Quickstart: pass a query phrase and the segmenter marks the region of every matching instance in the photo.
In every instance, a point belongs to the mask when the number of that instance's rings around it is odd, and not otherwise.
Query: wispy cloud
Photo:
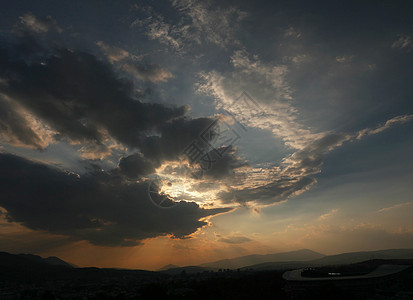
[[[141,80],[145,80],[155,82],[164,82],[169,79],[174,77],[172,73],[166,70],[160,66],[156,64],[145,64],[129,62],[122,65],[123,70],[132,74],[137,78]]]
[[[96,44],[101,48],[110,62],[112,63],[131,57],[131,54],[127,51],[121,48],[110,45],[107,44],[102,41],[98,41]]]
[[[391,48],[395,48],[404,49],[408,51],[408,52],[412,50],[413,48],[413,41],[411,37],[407,35],[403,34],[399,34],[397,40],[392,43]]]
[[[337,213],[338,213],[338,209],[332,209],[331,211],[322,215],[317,219],[320,220],[325,220],[331,217]]]
[[[377,134],[384,131],[389,128],[395,125],[405,123],[410,121],[413,120],[413,115],[400,115],[402,116],[397,116],[385,122],[384,125],[381,125],[375,128],[366,128],[362,130],[359,131],[357,135],[357,139],[360,139],[365,136]]]
[[[383,208],[377,211],[380,213],[386,212],[394,209],[401,208],[408,206],[409,206],[413,205],[413,202],[407,202],[403,203],[400,203],[389,207]]]
[[[322,136],[319,134],[313,134],[310,129],[301,124],[297,120],[297,110],[290,104],[293,97],[293,92],[286,79],[289,70],[286,65],[281,65],[261,62],[258,56],[250,55],[246,50],[241,51],[235,51],[231,58],[233,70],[225,73],[220,73],[216,71],[212,71],[208,73],[200,73],[201,80],[198,84],[198,92],[210,95],[215,99],[217,109],[222,108],[232,113],[245,125],[266,130],[270,130],[275,136],[280,138],[284,141],[286,145],[294,149],[303,149],[309,142]],[[242,91],[247,91],[259,105],[248,105],[249,99],[240,99],[246,101],[237,101]]]
[[[39,18],[37,17],[33,14],[29,12],[19,17],[19,24],[16,26],[38,33],[44,33],[53,30],[57,31],[58,33],[62,33],[63,29],[59,26],[55,20],[53,20],[49,15],[45,18]]]
[[[302,33],[298,30],[295,28],[291,26],[292,27],[287,28],[284,32],[284,36],[288,37],[299,38],[300,38]]]
[[[163,17],[157,14],[148,16],[146,19],[138,19],[134,21],[131,25],[133,27],[137,26],[143,28],[148,38],[152,40],[156,40],[161,43],[165,45],[178,52],[184,52],[183,45],[183,38],[185,35],[186,28],[174,26],[167,23],[163,20]]]
[[[228,44],[236,44],[240,43],[235,39],[235,31],[238,27],[238,23],[244,19],[247,15],[247,13],[242,11],[237,8],[232,6],[227,8],[223,8],[215,5],[208,1],[201,1],[185,0],[181,1],[173,0],[172,2],[173,6],[179,10],[184,16],[190,19],[189,26],[193,33],[192,37],[200,44],[204,39],[205,42],[214,44],[225,48]]]
[[[235,37],[235,33],[238,28],[238,23],[242,21],[248,15],[234,6],[226,7],[221,7],[214,5],[209,1],[194,1],[190,0],[178,1],[173,0],[171,4],[176,10],[180,16],[177,22],[169,22],[165,21],[163,16],[154,11],[152,7],[147,6],[138,9],[147,17],[135,20],[131,25],[133,27],[137,26],[141,28],[148,37],[152,40],[156,40],[173,50],[179,53],[185,53],[191,47],[195,45],[213,44],[225,49],[229,45],[238,45],[239,41]]]
[[[222,242],[230,244],[240,244],[248,242],[252,241],[251,240],[251,239],[247,237],[239,235],[228,235],[230,236],[221,237],[217,240],[220,242]]]
[[[17,102],[13,100],[6,95],[0,93],[0,137],[5,141],[11,145],[36,149],[44,149],[50,144],[54,142],[54,135],[57,133],[37,118]]]
[[[336,56],[336,61],[340,63],[346,63],[350,62],[354,59],[354,55],[348,55],[350,56],[344,55],[342,56]]]
[[[160,82],[164,82],[171,78],[173,78],[173,74],[162,67],[156,64],[142,63],[143,55],[138,56],[134,55],[123,49],[115,46],[109,45],[101,41],[95,43],[102,49],[106,56],[109,61],[113,64],[117,65],[120,69],[133,75],[140,80],[146,81],[150,81],[155,83]]]
[[[232,182],[231,186],[221,191],[218,197],[225,203],[233,202],[248,206],[261,205],[271,205],[300,194],[304,192],[317,182],[314,176],[322,171],[324,156],[345,143],[365,136],[379,133],[397,124],[407,122],[413,119],[412,115],[397,116],[389,120],[383,125],[373,128],[368,128],[355,132],[318,132],[300,122],[298,111],[293,105],[294,91],[288,82],[287,77],[289,66],[262,62],[259,57],[243,50],[234,52],[231,58],[233,70],[225,72],[213,71],[201,74],[197,92],[212,96],[215,100],[216,109],[224,109],[232,114],[243,124],[249,127],[272,131],[275,138],[281,139],[285,145],[291,149],[292,153],[285,157],[280,164],[253,165],[249,168],[239,169],[238,173],[245,172],[247,180],[237,176],[237,182]],[[242,91],[249,91],[247,96],[239,97]],[[249,94],[253,95],[253,99],[248,99]],[[351,59],[346,57],[342,61]]]

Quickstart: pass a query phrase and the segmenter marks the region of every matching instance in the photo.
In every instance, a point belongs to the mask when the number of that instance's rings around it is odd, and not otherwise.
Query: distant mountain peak
[[[51,257],[44,258],[43,261],[52,265],[56,265],[70,267],[75,267],[74,265],[67,262],[55,256],[49,256]]]
[[[40,256],[32,254],[27,254],[21,253],[23,254],[18,254],[18,256],[33,261],[46,263],[50,265],[60,266],[64,266],[72,268],[76,266],[74,265],[69,263],[55,256],[51,256],[46,258],[43,258]]]

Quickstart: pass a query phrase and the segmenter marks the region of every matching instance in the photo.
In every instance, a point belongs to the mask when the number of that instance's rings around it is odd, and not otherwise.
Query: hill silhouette
[[[277,262],[300,261],[307,261],[324,258],[324,255],[313,251],[308,249],[301,249],[301,250],[262,255],[257,255],[259,254],[238,257],[231,259],[226,259],[220,260],[213,262],[201,264],[200,267],[216,269],[222,268],[223,269],[235,269],[242,268],[248,266],[269,262]]]
[[[389,249],[385,250],[371,251],[351,252],[327,256],[318,259],[306,261],[293,261],[285,262],[275,261],[246,266],[246,268],[251,268],[255,270],[272,270],[294,268],[311,267],[333,265],[340,265],[353,264],[376,259],[384,260],[407,259],[413,259],[413,249]]]
[[[130,277],[139,279],[146,278],[164,277],[162,273],[143,270],[123,270],[107,268],[76,268],[60,259],[56,257],[45,259],[35,255],[27,254],[12,254],[5,252],[0,252],[0,282],[7,283],[37,283],[46,282],[52,280],[72,280],[74,279],[87,282],[95,282],[112,278],[128,278]]]
[[[37,255],[29,254],[18,254],[18,256],[26,258],[30,260],[39,262],[43,262],[47,263],[51,265],[56,265],[70,267],[76,267],[75,265],[67,262],[55,256],[51,256],[46,258],[43,258]]]

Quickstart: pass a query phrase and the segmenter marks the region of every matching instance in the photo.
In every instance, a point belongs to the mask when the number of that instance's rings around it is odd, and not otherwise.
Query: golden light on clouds
[[[176,201],[190,201],[195,202],[202,207],[214,208],[223,206],[219,199],[218,194],[227,188],[224,185],[216,181],[210,181],[205,178],[200,179],[195,178],[196,174],[200,169],[199,165],[192,165],[186,160],[182,160],[178,161],[166,161],[159,167],[155,169],[155,178],[159,183],[160,193],[161,193],[171,196]]]

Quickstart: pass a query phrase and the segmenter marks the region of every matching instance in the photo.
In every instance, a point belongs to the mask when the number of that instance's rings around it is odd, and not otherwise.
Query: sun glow
[[[204,178],[196,178],[196,175],[199,170],[198,166],[189,164],[189,162],[185,160],[178,161],[170,161],[163,163],[160,167],[156,169],[156,178],[160,193],[166,194],[172,197],[176,201],[187,201],[194,202],[203,207],[208,206],[209,208],[214,207],[221,207],[220,202],[217,196],[218,193],[226,188],[226,187],[216,182],[210,182]]]

